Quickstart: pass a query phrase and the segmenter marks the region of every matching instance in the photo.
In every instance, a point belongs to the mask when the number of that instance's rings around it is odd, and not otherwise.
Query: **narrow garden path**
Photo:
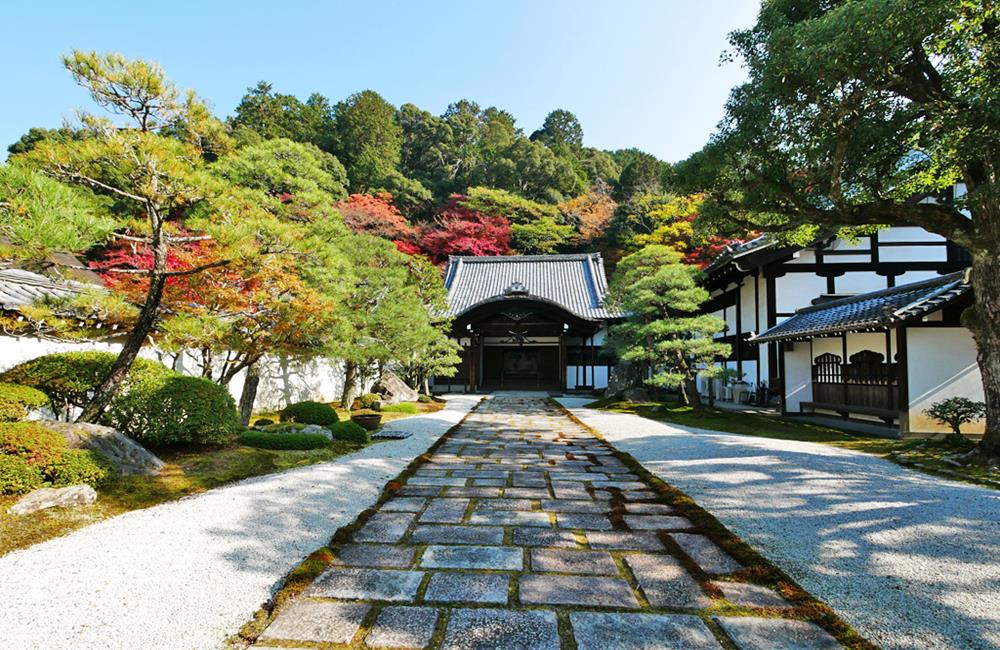
[[[744,567],[671,507],[603,443],[543,399],[495,395],[477,408],[394,493],[333,552],[333,562],[296,596],[282,600],[276,615],[257,640],[257,648],[315,647],[319,644],[339,644],[334,647],[554,650],[651,650],[671,648],[837,648],[841,646],[820,626],[791,618],[803,614],[773,590],[737,580]]]
[[[1000,491],[933,477],[904,468],[880,458],[827,445],[718,433],[658,422],[636,416],[582,408],[586,400],[563,399],[574,414],[617,447],[633,456],[654,474],[683,491],[818,598],[830,605],[862,634],[884,648],[1000,648]]]
[[[475,396],[455,396],[440,412],[393,422],[389,427],[414,433],[406,440],[378,443],[334,461],[249,480],[148,509],[131,512],[0,558],[0,648],[13,650],[166,649],[215,649],[270,598],[288,572],[377,499],[386,484],[467,413],[479,399]]]

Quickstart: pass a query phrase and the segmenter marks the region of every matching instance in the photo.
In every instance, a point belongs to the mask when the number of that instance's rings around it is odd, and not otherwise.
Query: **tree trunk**
[[[345,372],[345,377],[343,390],[341,398],[341,407],[349,410],[354,399],[357,388],[358,372],[358,366],[355,362],[347,361],[344,366]]]
[[[255,362],[246,367],[246,374],[239,402],[240,422],[245,426],[249,424],[260,380],[259,364]]]
[[[985,434],[977,449],[978,455],[982,460],[994,461],[1000,458],[1000,258],[996,257],[995,249],[991,245],[988,250],[974,253],[971,280],[975,295],[975,304],[971,318],[965,319],[974,337],[977,348],[977,359],[983,386],[986,408]]]
[[[95,390],[90,402],[85,406],[77,421],[82,422],[96,423],[107,409],[127,375],[130,368],[153,328],[158,314],[166,278],[161,274],[153,274],[150,279],[150,284],[145,302],[134,325],[109,373]]]
[[[690,377],[685,380],[685,391],[688,395],[688,404],[695,410],[700,410],[703,406],[699,392],[698,392],[695,378]]]

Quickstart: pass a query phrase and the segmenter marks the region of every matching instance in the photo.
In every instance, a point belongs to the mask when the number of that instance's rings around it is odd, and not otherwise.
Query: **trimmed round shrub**
[[[87,484],[95,488],[100,486],[115,472],[115,468],[106,457],[95,451],[84,449],[69,449],[62,454],[59,459],[44,469],[51,483],[56,487],[80,484]]]
[[[29,464],[44,467],[56,462],[67,449],[67,441],[58,433],[50,430],[35,422],[1,422],[0,427],[0,454],[19,457]]]
[[[29,410],[49,406],[49,399],[46,394],[33,387],[12,383],[0,382],[0,421],[15,421],[20,420],[27,416]]]
[[[290,405],[280,412],[280,420],[286,421],[325,426],[337,423],[339,419],[335,409],[326,404],[313,401],[303,401]]]
[[[366,444],[370,442],[370,433],[361,426],[356,423],[348,421],[339,422],[328,427],[332,433],[335,440],[340,440],[362,444]]]
[[[329,446],[330,442],[328,438],[322,434],[308,433],[286,433],[248,430],[242,433],[239,438],[240,443],[246,446],[264,449],[297,450],[305,450],[323,448]]]
[[[382,412],[398,413],[411,414],[415,414],[419,412],[419,408],[416,403],[410,402],[403,402],[398,404],[385,406],[381,407]]]
[[[274,420],[267,418],[260,418],[254,421],[253,425],[257,427],[263,427],[274,424]]]
[[[166,376],[149,376],[132,383],[127,393],[115,398],[106,418],[111,425],[142,442],[155,445],[186,444],[219,444],[231,442],[241,428],[235,402],[227,388],[202,377],[186,376],[171,372]]]
[[[432,396],[424,394],[420,394],[418,397],[418,402],[423,403],[430,403],[434,402],[434,400]]]
[[[22,457],[10,455],[0,455],[0,494],[22,494],[43,487],[44,479],[41,469],[37,466],[30,464]]]

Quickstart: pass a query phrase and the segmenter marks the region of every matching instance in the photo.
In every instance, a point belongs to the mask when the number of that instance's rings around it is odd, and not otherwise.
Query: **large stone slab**
[[[689,529],[693,527],[690,521],[684,517],[679,516],[661,515],[624,515],[624,522],[633,530],[680,530]]]
[[[354,541],[382,542],[391,543],[399,542],[403,537],[415,517],[414,513],[394,512],[375,512],[361,529],[354,533]]]
[[[410,536],[410,541],[414,543],[445,544],[460,544],[499,545],[503,543],[504,531],[503,527],[493,526],[445,525],[417,525]]]
[[[547,513],[534,511],[482,511],[476,510],[470,517],[469,521],[473,524],[506,525],[550,527],[551,523]]]
[[[416,571],[352,568],[333,568],[322,573],[305,592],[306,596],[348,599],[356,599],[390,601],[413,601],[423,576],[422,572]]]
[[[415,650],[424,648],[430,643],[439,614],[438,610],[428,607],[388,606],[381,611],[365,640],[365,646],[375,648],[389,648]]]
[[[97,500],[97,492],[89,485],[82,484],[58,488],[43,488],[35,490],[21,497],[8,509],[8,513],[15,515],[24,515],[55,507],[70,507],[91,504]]]
[[[432,575],[424,595],[424,600],[431,602],[458,602],[504,604],[508,603],[508,592],[510,576],[502,574],[454,572],[440,572]]]
[[[560,644],[555,613],[547,611],[522,611],[483,608],[479,609],[457,609],[452,612],[441,650],[498,650],[502,649],[533,650],[559,650]]]
[[[561,530],[537,528],[514,528],[513,541],[515,545],[530,547],[547,547],[576,548],[580,546],[574,533],[570,530]]]
[[[67,441],[69,448],[85,448],[101,453],[111,461],[122,474],[157,475],[165,464],[160,459],[142,445],[115,429],[109,427],[88,423],[45,421],[41,423],[46,427],[61,434]]]
[[[359,566],[391,568],[405,568],[410,566],[413,562],[416,549],[412,547],[381,544],[349,544],[335,552],[336,559],[333,563],[348,566]]]
[[[421,523],[433,523],[456,524],[461,522],[469,505],[470,500],[466,498],[457,498],[453,499],[443,498],[431,499],[426,509],[417,520]]]
[[[839,642],[822,628],[810,622],[784,619],[748,617],[712,617],[740,650],[800,650],[806,648],[813,650],[838,650],[842,647]]]
[[[278,614],[277,618],[268,626],[260,636],[261,640],[278,640],[305,641],[317,643],[350,643],[360,627],[371,606],[367,604],[323,602],[300,600],[292,603]]]
[[[569,615],[577,650],[716,650],[722,647],[701,619],[691,615],[668,615],[584,612],[574,612]]]
[[[563,528],[591,530],[612,530],[612,525],[610,520],[607,516],[595,514],[563,513],[557,513],[556,518],[557,526]]]
[[[425,568],[485,569],[490,570],[511,570],[518,571],[523,569],[524,563],[522,549],[516,548],[493,546],[453,546],[436,545],[428,546],[423,555],[420,565]]]
[[[598,551],[575,551],[537,548],[530,551],[531,565],[531,570],[537,572],[548,572],[593,575],[619,575],[619,570],[610,553]]]
[[[546,574],[527,574],[519,578],[519,598],[523,604],[592,606],[601,607],[639,608],[639,604],[627,582],[620,578],[581,576],[569,576]]]
[[[684,552],[708,574],[725,574],[738,570],[743,566],[718,547],[706,536],[690,533],[674,533],[670,535]]]
[[[719,582],[711,583],[721,590],[726,599],[737,605],[748,607],[788,609],[794,606],[776,592],[764,586],[747,583]]]
[[[701,589],[698,583],[674,557],[661,554],[630,554],[625,556],[625,560],[643,591],[646,598],[653,607],[686,608],[706,608],[712,603]]]
[[[663,545],[654,533],[646,532],[601,531],[587,531],[586,536],[590,546],[595,549],[626,550],[647,550],[660,551],[664,550]]]

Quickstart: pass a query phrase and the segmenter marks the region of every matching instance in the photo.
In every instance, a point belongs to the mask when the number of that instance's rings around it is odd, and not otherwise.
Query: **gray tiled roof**
[[[964,271],[954,273],[878,291],[818,304],[798,310],[795,315],[751,339],[754,343],[812,337],[849,331],[876,329],[929,313],[970,290]]]
[[[57,281],[36,273],[18,269],[0,270],[0,309],[11,310],[16,310],[23,306],[45,299],[68,297],[78,294],[83,290],[83,285],[70,281]]]
[[[618,317],[618,313],[606,307],[607,281],[603,263],[599,253],[586,254],[501,256],[486,257],[450,256],[445,274],[445,285],[448,292],[449,315],[457,316],[482,303],[505,298],[520,298],[537,299],[557,304],[571,313],[583,319],[599,321]]]

